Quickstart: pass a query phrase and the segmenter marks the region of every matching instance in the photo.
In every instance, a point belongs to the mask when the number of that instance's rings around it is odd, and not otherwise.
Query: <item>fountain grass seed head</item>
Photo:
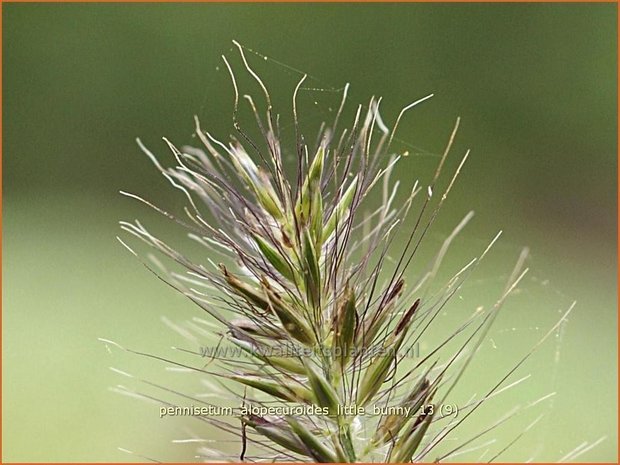
[[[462,407],[460,418],[447,418],[440,410],[479,346],[503,302],[523,276],[521,259],[494,307],[476,311],[459,328],[450,331],[423,356],[405,364],[404,359],[487,252],[498,236],[434,295],[422,290],[435,276],[448,245],[472,215],[468,214],[446,241],[426,273],[410,284],[406,282],[407,271],[467,158],[466,153],[443,193],[432,196],[458,127],[458,120],[431,183],[423,189],[417,182],[401,206],[394,203],[396,188],[389,179],[400,157],[389,151],[402,115],[431,96],[424,97],[403,109],[390,131],[379,114],[380,99],[371,99],[367,106],[360,105],[347,129],[340,128],[348,87],[344,89],[341,105],[332,123],[323,125],[311,144],[297,123],[297,96],[305,75],[294,90],[292,104],[296,146],[282,148],[279,125],[268,90],[245,58],[244,49],[236,42],[247,72],[261,87],[267,111],[260,111],[251,96],[243,96],[253,110],[263,140],[259,142],[248,136],[236,118],[240,100],[236,76],[225,57],[235,93],[233,122],[237,135],[223,143],[202,129],[196,118],[196,134],[203,147],[179,149],[166,139],[177,165],[166,169],[140,141],[141,148],[172,185],[186,196],[185,219],[178,218],[134,194],[128,194],[187,228],[190,237],[206,247],[211,253],[198,259],[187,257],[149,232],[140,222],[121,222],[122,228],[183,267],[183,274],[145,263],[148,267],[202,309],[217,324],[216,335],[246,356],[214,353],[206,367],[199,363],[191,368],[221,383],[225,392],[240,406],[233,418],[203,417],[217,428],[238,437],[239,454],[230,460],[337,462],[407,462],[449,457],[431,457],[434,450],[454,429],[500,388],[511,373],[498,376],[498,384],[479,400]],[[373,189],[382,189],[382,205],[370,214],[362,215],[365,200]],[[466,329],[470,334],[449,357],[440,358],[441,350]],[[295,173],[288,174],[282,155],[294,151]],[[420,204],[410,227],[404,220],[416,199]],[[230,459],[206,447],[201,452],[212,460]],[[393,242],[397,228],[407,229],[404,245]],[[389,253],[397,256],[388,267]]]

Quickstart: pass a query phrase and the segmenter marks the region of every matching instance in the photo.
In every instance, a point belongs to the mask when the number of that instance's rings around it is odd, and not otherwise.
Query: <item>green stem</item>
[[[350,424],[344,420],[343,416],[339,414],[338,418],[339,436],[339,440],[341,445],[347,456],[349,463],[356,463],[356,456],[351,436],[350,428]]]

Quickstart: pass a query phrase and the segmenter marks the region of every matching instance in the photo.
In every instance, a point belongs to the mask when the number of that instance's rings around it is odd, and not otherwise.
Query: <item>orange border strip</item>
[[[479,0],[475,1],[467,0],[369,0],[315,0],[311,1],[299,0],[221,0],[219,1],[211,0],[113,0],[2,0],[0,3],[348,3],[352,4],[359,3],[597,3],[618,4],[618,1],[600,0],[498,0]]]
[[[3,19],[2,10],[2,3],[352,3],[495,3],[604,3],[617,5],[617,37],[616,48],[617,70],[617,103],[617,238],[617,271],[620,267],[620,211],[620,85],[618,79],[620,75],[620,61],[618,51],[618,47],[620,43],[620,0],[611,1],[607,0],[490,0],[483,1],[455,0],[357,0],[353,2],[349,0],[315,0],[311,2],[300,0],[270,0],[266,1],[254,0],[223,0],[219,1],[189,0],[47,0],[0,0],[0,60],[2,60]],[[3,155],[2,134],[3,110],[0,114],[0,287],[2,283],[2,193],[3,189],[2,166]],[[71,462],[75,465],[97,463],[111,463],[115,465],[132,465],[136,462]],[[617,316],[620,305],[620,276],[617,272]],[[3,420],[0,424],[0,464],[4,463],[2,451],[2,431],[4,424]],[[617,406],[620,405],[620,374],[617,367]],[[4,91],[2,77],[2,61],[0,61],[0,87],[3,91],[0,95],[0,105]],[[0,342],[2,338],[2,302],[0,302]],[[574,462],[578,464],[609,465],[605,462]],[[0,416],[2,413],[3,388],[3,382],[0,391]],[[620,348],[616,339],[617,363],[620,358]],[[514,462],[497,462],[501,465],[519,465]],[[299,462],[281,462],[280,465],[293,465]],[[618,318],[617,336],[620,332],[620,318]],[[620,460],[620,444],[617,450],[617,460]],[[5,462],[19,465],[28,463],[26,462]],[[185,465],[185,462],[175,462],[170,465]],[[245,463],[231,462],[230,465],[246,465]],[[471,465],[467,462],[451,462],[463,465]],[[617,412],[616,420],[618,425],[619,416]],[[0,369],[3,361],[0,357]],[[0,382],[2,379],[2,372],[0,372]],[[0,296],[3,291],[3,286],[0,290]]]
[[[3,229],[2,224],[2,217],[3,203],[2,199],[3,187],[2,164],[3,158],[3,134],[2,127],[3,109],[2,100],[4,93],[4,89],[2,83],[2,78],[3,74],[2,65],[3,61],[2,56],[3,49],[2,45],[3,31],[3,27],[2,0],[0,0],[0,89],[3,89],[0,93],[0,106],[2,106],[0,113],[0,295],[3,295],[2,274],[2,233]],[[3,455],[2,440],[3,436],[2,431],[4,420],[2,409],[3,394],[4,392],[2,357],[0,357],[0,382],[2,386],[0,388],[0,415],[3,419],[0,422],[0,462],[3,462]],[[2,338],[3,303],[4,299],[0,303],[0,343]],[[1,345],[0,353],[5,345]]]

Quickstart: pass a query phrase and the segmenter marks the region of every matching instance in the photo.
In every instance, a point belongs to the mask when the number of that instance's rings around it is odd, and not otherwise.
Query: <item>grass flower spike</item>
[[[407,272],[428,230],[447,197],[467,154],[440,196],[432,195],[454,138],[455,129],[431,182],[426,188],[416,183],[400,205],[395,204],[397,186],[389,180],[400,157],[389,150],[402,115],[431,96],[424,97],[403,110],[390,130],[379,114],[380,99],[371,99],[366,106],[359,105],[346,129],[342,129],[348,87],[334,120],[309,137],[298,128],[297,97],[305,76],[294,90],[292,104],[296,134],[295,147],[281,147],[280,118],[275,112],[269,93],[237,44],[246,70],[262,89],[261,104],[244,95],[254,112],[262,140],[253,140],[236,118],[241,101],[236,76],[225,57],[235,92],[233,121],[237,135],[224,143],[196,124],[196,135],[202,146],[178,148],[166,140],[177,165],[166,169],[141,142],[140,146],[170,183],[187,198],[183,217],[166,212],[138,196],[128,193],[187,229],[189,236],[210,251],[193,260],[149,232],[140,222],[121,222],[122,228],[176,263],[175,270],[145,261],[145,265],[202,309],[217,326],[213,331],[222,344],[239,349],[245,356],[214,355],[206,367],[202,358],[189,368],[217,381],[238,409],[232,418],[204,417],[205,421],[239,438],[239,454],[233,457],[216,456],[204,449],[205,460],[303,461],[316,462],[405,462],[435,459],[433,453],[442,440],[502,384],[493,387],[485,398],[463,407],[459,418],[447,418],[439,412],[506,298],[524,275],[519,264],[494,308],[473,312],[470,318],[416,360],[405,360],[405,356],[418,342],[489,249],[485,249],[435,293],[425,287],[433,279],[452,236],[446,242],[426,273],[409,282]],[[364,211],[365,201],[373,189],[382,192],[382,204],[373,212]],[[464,334],[463,342],[447,357],[444,349]],[[295,162],[294,171],[285,160],[291,152]],[[406,235],[404,243],[394,240],[397,231]],[[412,222],[404,219],[415,210]],[[469,214],[454,234],[470,219]]]

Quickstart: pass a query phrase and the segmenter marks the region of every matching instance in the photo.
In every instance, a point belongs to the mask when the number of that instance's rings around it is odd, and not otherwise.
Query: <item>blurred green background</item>
[[[543,402],[478,442],[495,439],[490,451],[498,451],[538,415],[545,414],[538,425],[501,457],[507,461],[556,461],[583,443],[608,438],[579,458],[583,461],[617,461],[616,80],[616,4],[133,4],[3,4],[3,214],[3,461],[128,461],[141,459],[118,451],[119,447],[162,460],[193,460],[195,444],[170,444],[191,434],[220,437],[188,419],[159,420],[157,407],[109,391],[116,384],[135,386],[135,382],[109,370],[110,366],[194,393],[203,390],[195,377],[180,378],[164,370],[164,365],[106,347],[96,339],[102,336],[136,349],[167,355],[179,338],[160,321],[162,316],[178,321],[201,313],[158,281],[115,241],[118,219],[144,218],[144,224],[171,229],[145,208],[118,194],[119,188],[139,193],[168,209],[178,208],[184,200],[162,180],[134,143],[137,135],[170,163],[161,135],[180,145],[193,142],[193,114],[220,139],[231,132],[232,89],[219,55],[225,52],[239,66],[232,39],[313,77],[307,85],[324,91],[303,91],[302,113],[310,122],[331,117],[327,108],[338,103],[338,89],[351,82],[350,108],[374,95],[383,95],[382,114],[390,126],[402,106],[433,91],[436,96],[404,118],[395,148],[412,153],[395,173],[406,185],[433,172],[457,116],[462,116],[461,130],[446,172],[452,172],[466,148],[473,149],[468,163],[425,247],[428,257],[470,208],[477,213],[445,261],[448,274],[479,252],[499,228],[505,232],[500,243],[444,320],[459,321],[478,305],[496,299],[523,245],[530,246],[530,276],[506,307],[462,385],[460,396],[480,395],[546,332],[575,298],[578,302],[569,322],[512,379],[531,373],[532,377],[470,418],[457,436],[463,441],[515,406],[557,391],[553,400]],[[273,61],[249,55],[276,96],[288,104],[298,73]],[[482,455],[484,448],[456,459],[474,461]],[[283,121],[290,119],[290,108],[280,106]]]

